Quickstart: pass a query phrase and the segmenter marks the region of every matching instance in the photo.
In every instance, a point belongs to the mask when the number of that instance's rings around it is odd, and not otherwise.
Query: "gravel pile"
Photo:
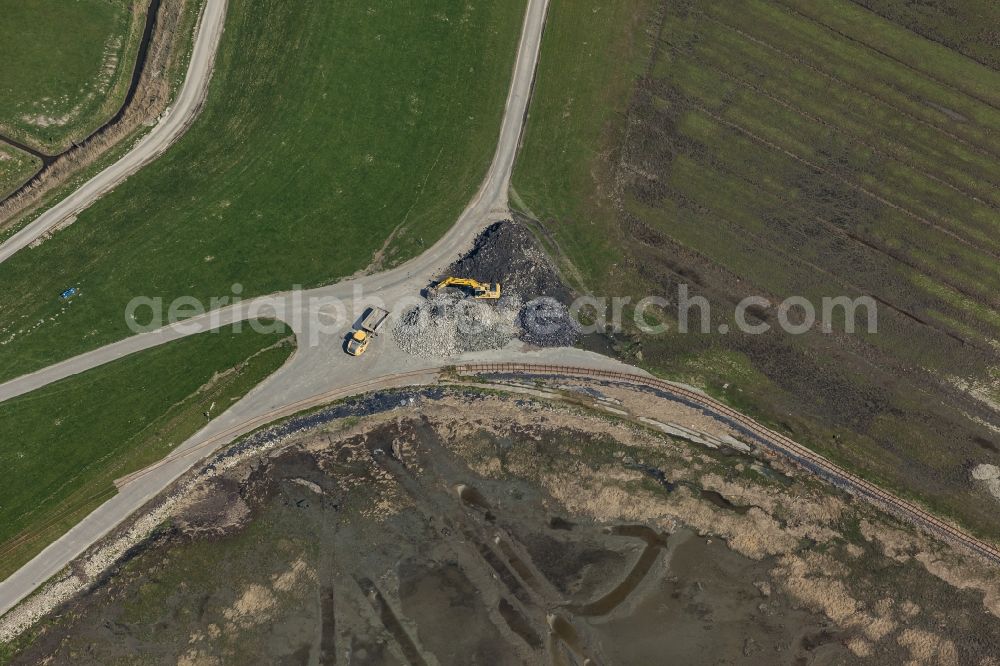
[[[562,283],[557,273],[528,230],[514,221],[503,221],[490,226],[477,238],[474,250],[447,269],[446,275],[471,277],[482,282],[501,282],[503,297],[496,302],[467,298],[457,290],[448,290],[403,313],[395,322],[392,333],[397,345],[408,353],[426,357],[454,356],[467,352],[502,348],[515,338],[539,347],[571,346],[577,341],[578,329],[567,308],[572,294]]]
[[[577,324],[572,318],[566,305],[551,297],[540,297],[525,304],[519,314],[520,331],[519,336],[526,343],[540,347],[549,347],[572,346],[577,340],[579,333]]]
[[[404,352],[425,357],[453,356],[468,352],[502,348],[520,333],[519,317],[522,304],[517,297],[505,297],[494,303],[465,298],[458,294],[442,294],[408,310],[399,317],[392,328],[393,339]]]

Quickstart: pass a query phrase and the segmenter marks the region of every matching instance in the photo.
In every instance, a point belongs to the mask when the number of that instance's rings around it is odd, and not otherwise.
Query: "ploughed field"
[[[544,221],[570,272],[589,290],[609,295],[664,296],[673,302],[660,317],[675,327],[680,284],[712,302],[710,335],[619,336],[607,343],[621,354],[656,371],[693,380],[879,482],[916,497],[996,537],[995,497],[970,484],[969,469],[1000,451],[1000,232],[1000,73],[995,69],[997,48],[981,25],[891,2],[850,3],[795,0],[752,0],[738,3],[632,2],[626,15],[608,23],[585,20],[596,7],[556,3],[515,186],[525,209]],[[835,311],[830,335],[817,324],[804,335],[716,333],[720,324],[732,325],[736,302],[753,294],[776,303],[791,296],[804,296],[820,313],[823,296],[872,297],[878,304],[877,333],[867,335],[864,309],[855,322],[860,333],[844,334],[844,316]],[[604,51],[626,54],[628,65],[607,71],[571,67]],[[773,309],[751,308],[750,322],[779,326]],[[981,4],[980,14],[997,17],[996,6]]]

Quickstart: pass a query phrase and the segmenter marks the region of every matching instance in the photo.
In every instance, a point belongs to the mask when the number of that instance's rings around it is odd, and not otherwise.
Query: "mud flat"
[[[5,646],[11,663],[105,663],[135,658],[174,663],[549,664],[730,663],[768,664],[917,663],[989,664],[1000,648],[1000,583],[995,572],[790,469],[731,450],[714,449],[669,437],[656,429],[573,403],[453,386],[384,393],[341,403],[257,433],[225,451],[179,482],[164,522],[89,586]],[[575,383],[577,394],[617,401],[633,411],[650,398],[603,386]],[[695,427],[694,416],[659,413]]]

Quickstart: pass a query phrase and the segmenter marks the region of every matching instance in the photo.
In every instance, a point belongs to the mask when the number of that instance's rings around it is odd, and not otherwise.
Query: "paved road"
[[[170,111],[132,150],[59,203],[0,245],[0,262],[4,261],[68,218],[79,213],[162,153],[186,131],[202,106],[206,96],[217,49],[223,31],[227,0],[207,0],[193,48],[190,64],[182,87]]]
[[[529,0],[510,89],[494,158],[481,188],[453,227],[425,253],[393,270],[297,294],[284,293],[251,300],[151,333],[136,336],[0,385],[0,400],[5,400],[144,349],[199,332],[258,316],[274,315],[288,323],[299,339],[299,349],[286,365],[172,453],[169,462],[119,488],[119,492],[0,585],[0,613],[5,612],[152,498],[209,452],[261,424],[297,410],[367,388],[378,388],[407,371],[411,382],[421,383],[439,367],[459,361],[497,361],[512,358],[554,360],[554,353],[577,364],[598,367],[624,367],[613,360],[572,349],[525,353],[516,348],[451,359],[427,359],[407,355],[385,338],[377,340],[372,351],[357,359],[343,354],[342,345],[346,331],[367,305],[380,301],[398,313],[439,272],[468,249],[478,233],[492,222],[509,217],[508,189],[532,86],[549,0]],[[74,194],[71,210],[84,206],[116,182],[113,173],[98,186]],[[205,19],[206,29],[222,19],[224,3],[208,0],[213,14]],[[218,43],[199,34],[199,46]],[[211,53],[198,52],[197,57],[211,61]]]
[[[531,92],[548,0],[529,0],[524,27],[497,147],[490,169],[479,191],[451,229],[426,252],[395,269],[374,275],[296,294],[282,293],[246,301],[235,307],[229,307],[151,333],[138,335],[78,356],[0,385],[0,402],[21,395],[63,378],[91,369],[133,353],[147,349],[205,330],[213,329],[256,316],[274,314],[289,324],[305,347],[311,338],[325,338],[342,333],[354,318],[336,320],[324,313],[335,311],[334,301],[363,308],[374,298],[381,299],[394,310],[425,287],[432,277],[459,257],[470,247],[476,235],[491,223],[509,217],[508,190],[526,109]],[[337,340],[319,340],[319,346],[326,347],[326,343],[340,344]]]

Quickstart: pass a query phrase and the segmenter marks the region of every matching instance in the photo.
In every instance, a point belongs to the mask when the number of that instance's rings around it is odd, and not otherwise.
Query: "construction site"
[[[90,90],[60,83],[52,95],[24,95],[30,114],[0,111],[0,135],[13,119],[56,133],[57,109],[107,112],[47,148],[1,137],[0,212],[0,461],[10,477],[0,497],[0,665],[56,663],[538,665],[679,664],[1000,666],[1000,390],[997,246],[1000,92],[994,1],[756,0],[730,4],[656,0],[375,3],[114,0],[133,38],[87,38],[101,72]],[[749,302],[815,303],[858,297],[878,303],[878,330],[855,331],[860,316],[845,309],[839,325],[733,330],[729,314]],[[6,14],[9,50],[68,56],[71,40],[34,38],[33,24],[55,25],[53,8]],[[656,308],[657,334],[641,327],[639,303],[689,291],[704,304],[702,332],[683,336],[682,314]],[[25,90],[69,69],[44,59],[13,68]],[[170,301],[169,320],[137,331],[134,303]],[[589,310],[609,301],[638,316],[624,330]],[[764,325],[776,319],[760,305],[746,312]],[[80,38],[85,22],[62,18]]]
[[[426,289],[424,302],[401,313],[392,325],[392,340],[406,353],[427,357],[454,357],[464,353],[503,348],[516,340],[534,347],[573,347],[579,336],[579,328],[569,312],[572,293],[563,283],[549,258],[542,252],[530,231],[521,224],[509,220],[493,224],[479,235],[472,250],[448,268],[445,275]]]

